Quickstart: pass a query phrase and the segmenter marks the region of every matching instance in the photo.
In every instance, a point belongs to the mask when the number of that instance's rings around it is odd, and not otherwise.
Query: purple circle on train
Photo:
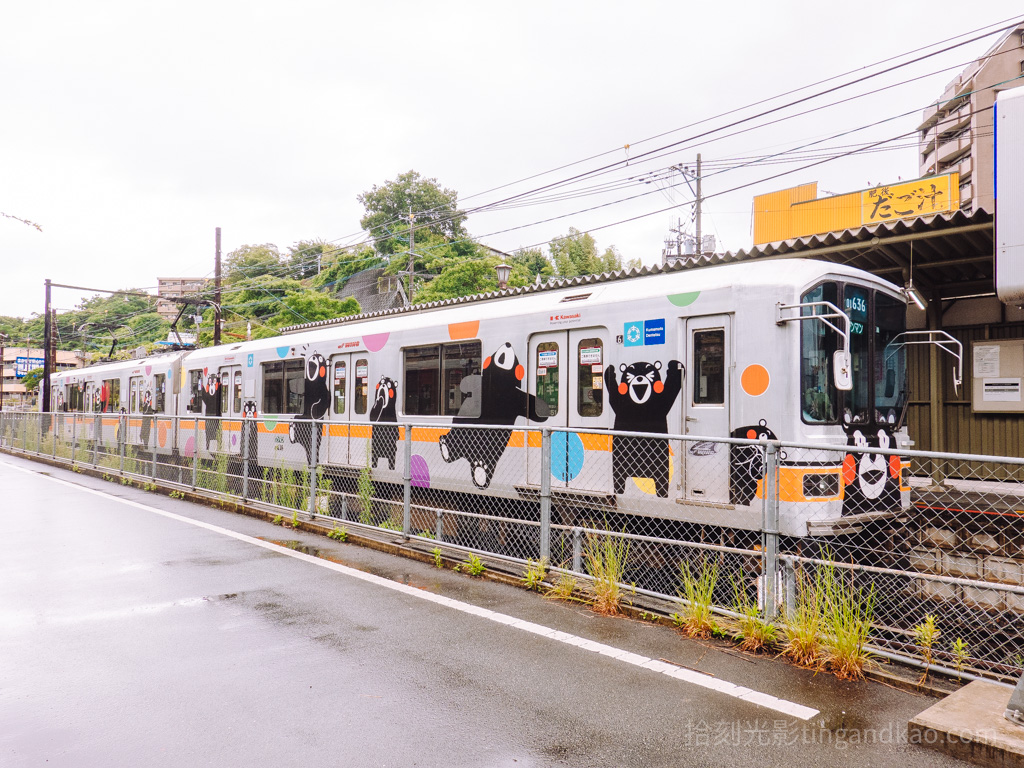
[[[426,488],[430,487],[429,469],[425,460],[421,455],[413,454],[410,458],[410,468],[411,484],[413,487]]]

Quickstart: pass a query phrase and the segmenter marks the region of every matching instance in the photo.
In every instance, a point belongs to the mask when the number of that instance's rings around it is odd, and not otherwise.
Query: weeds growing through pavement
[[[444,567],[442,552],[439,547],[435,547],[431,552],[434,560],[434,564],[436,568],[440,569]]]
[[[740,641],[739,649],[754,652],[771,649],[776,646],[778,639],[776,627],[764,619],[755,599],[751,598],[741,570],[738,577],[732,578],[734,597],[734,611],[739,615],[732,622],[736,637]]]
[[[914,637],[920,649],[922,657],[926,666],[919,680],[919,684],[923,684],[927,680],[928,670],[927,665],[933,664],[933,649],[935,642],[941,633],[936,624],[936,618],[934,614],[927,614],[922,622],[913,628]]]
[[[958,673],[958,680],[963,671],[969,656],[969,650],[967,644],[963,639],[958,637],[953,643],[951,647],[951,651],[954,659],[954,665]]]
[[[478,576],[484,573],[486,569],[481,559],[473,553],[469,553],[466,562],[460,564],[455,566],[454,570],[463,572],[473,576]]]
[[[672,615],[676,625],[691,637],[708,638],[716,627],[711,609],[713,593],[719,577],[719,563],[714,557],[702,556],[698,567],[693,570],[687,562],[680,562],[682,587],[679,613]]]
[[[583,557],[586,570],[593,577],[593,583],[589,586],[592,607],[596,612],[606,615],[615,615],[620,613],[624,590],[622,585],[629,548],[629,540],[609,535],[600,536],[592,535],[587,537],[584,547]]]
[[[342,542],[347,541],[347,530],[343,527],[340,528],[336,525],[327,535],[330,539]]]
[[[545,591],[544,596],[556,599],[571,601],[578,601],[581,599],[576,596],[576,592],[578,585],[578,579],[570,574],[566,573],[559,573],[555,578],[554,583]]]
[[[539,560],[527,559],[527,567],[522,580],[527,589],[535,590],[539,590],[544,581],[547,571],[547,558],[540,558]]]
[[[821,641],[822,615],[821,595],[817,583],[800,568],[796,573],[796,603],[792,611],[784,619],[785,642],[783,648],[783,654],[799,665],[816,669],[821,666],[822,645]]]
[[[869,590],[855,585],[853,572],[837,568],[828,555],[828,564],[818,566],[819,603],[821,607],[824,633],[825,661],[833,673],[842,680],[863,679],[863,668],[868,659],[865,647],[871,627],[875,595],[873,585]]]

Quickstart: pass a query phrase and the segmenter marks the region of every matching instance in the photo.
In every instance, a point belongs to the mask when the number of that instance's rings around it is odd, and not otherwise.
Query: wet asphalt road
[[[582,607],[547,601],[531,593],[254,520],[0,454],[0,766],[311,766],[733,766],[936,766],[959,764],[905,741],[906,721],[935,701],[872,683],[845,683],[767,659],[752,659],[683,638],[671,630],[629,620],[598,617]],[[411,596],[119,501],[114,496],[265,540],[295,538],[356,569],[657,659],[664,659],[821,711],[808,722],[562,643]]]

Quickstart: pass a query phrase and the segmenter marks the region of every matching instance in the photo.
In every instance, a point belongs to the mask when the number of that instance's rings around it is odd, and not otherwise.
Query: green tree
[[[28,392],[36,392],[43,377],[44,373],[44,369],[41,367],[39,368],[31,369],[22,377],[21,382],[25,387]]]
[[[552,259],[560,277],[573,277],[619,270],[623,267],[621,257],[612,245],[600,254],[593,236],[570,227],[568,234],[554,239],[548,244]]]
[[[457,208],[457,192],[440,186],[435,178],[422,178],[418,172],[411,170],[380,186],[376,185],[356,198],[364,206],[365,214],[360,221],[360,226],[373,237],[376,251],[387,256],[407,251],[409,247],[409,228],[408,217],[411,210],[415,215],[415,237],[417,249],[422,238],[427,231],[450,241],[466,238],[464,223],[466,215]]]
[[[495,268],[500,262],[499,258],[493,257],[464,260],[455,262],[446,267],[439,275],[415,292],[414,297],[415,303],[424,303],[468,296],[497,290],[497,278]]]
[[[282,257],[275,245],[271,244],[261,245],[244,245],[227,254],[224,262],[223,279],[225,283],[235,283],[246,279],[250,279],[280,271],[282,264]]]
[[[513,253],[509,262],[512,269],[509,281],[509,286],[516,287],[529,285],[535,282],[538,276],[543,279],[554,275],[554,268],[549,258],[539,248],[519,249]]]
[[[381,256],[370,246],[364,246],[357,249],[337,249],[324,257],[320,272],[310,280],[311,287],[334,293],[340,291],[351,276],[364,270],[379,267],[385,263]]]
[[[301,241],[289,247],[288,254],[283,258],[283,263],[289,276],[300,280],[304,280],[316,277],[322,270],[325,261],[338,249],[329,243],[318,239]]]

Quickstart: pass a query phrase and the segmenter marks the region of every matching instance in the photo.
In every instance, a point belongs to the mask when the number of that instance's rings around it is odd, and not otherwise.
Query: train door
[[[328,436],[321,447],[322,460],[335,464],[349,464],[349,423],[351,419],[351,381],[352,377],[351,354],[334,355],[330,362],[331,367],[330,382],[332,397],[330,416],[330,422],[342,422],[335,425],[328,423]]]
[[[237,454],[241,451],[241,425],[239,421],[242,417],[242,375],[240,366],[226,366],[219,369],[220,385],[217,393],[218,409],[221,417],[219,426],[220,442],[221,452]]]
[[[715,438],[729,436],[730,391],[729,386],[732,361],[731,315],[712,315],[684,319],[681,358],[686,368],[682,397],[684,424],[684,433]],[[729,504],[729,445],[710,440],[706,442],[685,442],[682,446],[684,479],[684,495],[687,500],[719,504]]]
[[[129,380],[129,405],[128,410],[129,416],[124,423],[128,430],[128,436],[127,440],[129,444],[139,444],[141,439],[138,416],[142,411],[143,378],[140,376],[132,376]]]
[[[593,432],[607,430],[611,425],[612,414],[605,401],[603,387],[603,372],[608,344],[608,330],[600,327],[537,334],[531,337],[529,347],[528,391],[547,406],[550,416],[544,421],[530,421],[531,425],[542,427],[567,427],[580,432],[555,432],[552,436],[552,486],[586,490],[603,491],[611,487],[610,471],[583,471],[588,450],[601,447],[603,443]],[[538,436],[533,434],[528,438],[527,453],[528,483],[539,486],[541,454]],[[597,449],[592,455],[603,453]]]

